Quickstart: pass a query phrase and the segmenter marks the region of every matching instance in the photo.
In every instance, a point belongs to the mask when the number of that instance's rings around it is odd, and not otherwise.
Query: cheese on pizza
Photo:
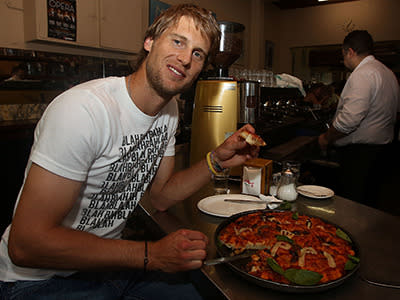
[[[258,146],[265,146],[266,144],[264,140],[259,136],[246,130],[240,132],[240,135],[248,144]]]

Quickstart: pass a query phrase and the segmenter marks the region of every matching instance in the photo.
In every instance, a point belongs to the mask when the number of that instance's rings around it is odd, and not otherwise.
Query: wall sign
[[[47,0],[48,27],[48,37],[70,41],[76,41],[76,0]]]

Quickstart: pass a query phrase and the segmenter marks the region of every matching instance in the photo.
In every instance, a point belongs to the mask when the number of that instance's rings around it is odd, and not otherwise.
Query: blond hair
[[[178,24],[178,23],[183,16],[190,18],[194,22],[196,29],[200,30],[208,39],[210,42],[210,48],[205,65],[209,62],[211,58],[215,55],[218,49],[220,40],[220,30],[217,22],[211,11],[193,4],[178,4],[170,7],[158,16],[150,27],[146,30],[144,41],[148,38],[155,40],[167,29]],[[134,67],[135,71],[140,67],[148,53],[143,47],[139,54]]]

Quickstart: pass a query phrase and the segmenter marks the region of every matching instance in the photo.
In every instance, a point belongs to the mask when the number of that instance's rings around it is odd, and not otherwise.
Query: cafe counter
[[[351,234],[358,245],[360,250],[360,267],[356,274],[338,286],[328,290],[315,293],[290,293],[270,289],[246,280],[231,270],[227,265],[203,266],[201,270],[227,299],[305,299],[309,300],[316,299],[364,299],[383,299],[387,300],[400,299],[400,261],[399,257],[400,249],[400,243],[398,236],[400,225],[400,218],[357,203],[336,195],[328,199],[313,199],[299,196],[292,206],[292,210],[322,218],[327,221],[336,224]],[[169,233],[181,228],[186,228],[200,231],[207,235],[210,241],[207,251],[207,259],[218,257],[214,240],[214,233],[220,223],[226,219],[202,213],[197,207],[198,201],[214,193],[211,184],[209,184],[191,197],[164,212],[154,210],[146,197],[139,204],[165,233]],[[239,193],[239,183],[231,182],[231,193]]]

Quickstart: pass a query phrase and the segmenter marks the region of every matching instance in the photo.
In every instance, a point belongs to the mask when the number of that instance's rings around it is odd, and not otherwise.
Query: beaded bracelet
[[[214,158],[214,152],[215,151],[211,152],[210,157],[211,161],[213,164],[215,170],[219,173],[223,172],[225,169],[221,167],[218,163]]]
[[[146,239],[145,242],[144,257],[144,271],[146,271],[147,265],[149,261],[148,256],[148,244]]]

